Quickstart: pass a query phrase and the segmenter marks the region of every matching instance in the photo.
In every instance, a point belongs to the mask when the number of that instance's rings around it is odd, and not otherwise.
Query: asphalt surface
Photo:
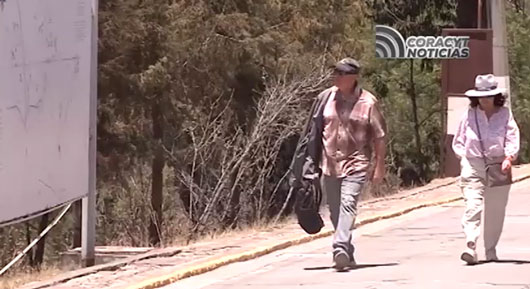
[[[332,268],[331,247],[331,238],[324,238],[302,245],[293,247],[253,260],[232,264],[204,274],[182,280],[161,288],[197,288],[211,289],[238,288],[292,288],[296,287],[313,288],[427,288],[530,288],[530,179],[512,185],[503,234],[496,251],[501,261],[494,263],[482,262],[474,266],[465,265],[459,258],[465,242],[460,222],[464,207],[461,201],[442,206],[421,209],[397,218],[381,221],[361,227],[355,231],[355,238],[357,267],[344,272],[338,272]],[[485,260],[482,238],[478,244],[479,260]]]

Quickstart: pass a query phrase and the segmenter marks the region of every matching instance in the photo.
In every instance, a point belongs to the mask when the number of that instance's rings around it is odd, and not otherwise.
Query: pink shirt
[[[520,145],[520,132],[510,109],[506,107],[502,107],[488,119],[484,111],[478,108],[471,108],[463,116],[453,140],[452,147],[456,155],[460,158],[464,157],[469,158],[482,158],[481,147],[477,131],[474,111],[477,110],[477,115],[480,132],[485,150],[485,156],[489,158],[511,156],[515,159],[519,151]]]
[[[324,175],[338,177],[342,177],[367,170],[370,164],[372,145],[374,139],[381,138],[386,135],[386,124],[379,107],[376,97],[368,91],[363,89],[359,96],[357,101],[344,99],[339,91],[334,87],[323,112],[324,123],[323,132],[323,154],[321,166]]]

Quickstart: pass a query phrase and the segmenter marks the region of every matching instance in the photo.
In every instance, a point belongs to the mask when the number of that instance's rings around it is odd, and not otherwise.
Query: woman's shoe
[[[486,261],[490,262],[494,262],[499,260],[497,256],[496,251],[495,249],[491,249],[486,251]]]
[[[468,242],[467,245],[467,247],[461,255],[461,260],[465,261],[468,265],[473,265],[478,263],[478,258],[477,254],[475,250],[476,246],[474,242]]]

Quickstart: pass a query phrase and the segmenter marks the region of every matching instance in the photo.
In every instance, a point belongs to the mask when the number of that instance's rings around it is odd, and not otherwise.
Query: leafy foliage
[[[517,10],[517,6],[513,6],[508,9],[507,21],[508,39],[509,43],[508,47],[510,71],[510,86],[514,116],[519,126],[521,133],[521,150],[519,156],[520,162],[525,163],[530,162],[530,132],[528,128],[530,121],[530,51],[527,46],[530,41],[530,15],[525,14],[523,10]]]

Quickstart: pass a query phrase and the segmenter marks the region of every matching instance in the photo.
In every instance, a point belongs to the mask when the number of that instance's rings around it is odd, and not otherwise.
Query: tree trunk
[[[418,162],[419,165],[420,175],[422,179],[425,179],[425,174],[423,160],[424,160],[422,152],[422,147],[420,135],[420,125],[418,119],[418,110],[416,100],[416,95],[414,79],[414,62],[412,58],[410,61],[410,86],[409,95],[411,99],[413,112],[414,130],[416,146]]]
[[[26,241],[28,245],[32,242],[31,237],[31,227],[29,223],[30,222],[26,223]],[[34,267],[34,264],[33,251],[29,251],[29,252],[27,255],[28,261],[30,266],[33,267]]]
[[[165,164],[164,153],[162,145],[163,133],[163,120],[160,103],[156,101],[155,102],[152,107],[153,135],[155,142],[155,149],[152,164],[152,178],[151,205],[155,215],[151,218],[151,222],[149,232],[150,241],[152,245],[160,245],[161,238],[162,220],[163,189],[163,169]]]
[[[239,173],[239,169],[236,169],[230,177],[230,186],[226,186],[231,190],[233,190],[233,194],[231,196],[230,203],[229,211],[228,216],[224,222],[225,223],[225,227],[234,229],[237,225],[236,219],[240,208],[240,200],[241,192],[239,188],[233,188],[238,185],[235,184],[237,177]]]
[[[45,247],[46,235],[45,234],[39,241],[36,246],[36,249],[34,259],[34,264],[33,264],[35,268],[40,268],[43,262],[44,257]],[[47,213],[42,216],[40,220],[39,227],[39,231],[38,229],[39,234],[45,230],[48,225],[49,221],[49,214]]]
[[[73,207],[74,220],[73,237],[73,242],[72,244],[73,248],[80,248],[81,246],[81,237],[82,223],[81,225],[82,219],[82,200],[77,200],[79,201],[74,202]]]

